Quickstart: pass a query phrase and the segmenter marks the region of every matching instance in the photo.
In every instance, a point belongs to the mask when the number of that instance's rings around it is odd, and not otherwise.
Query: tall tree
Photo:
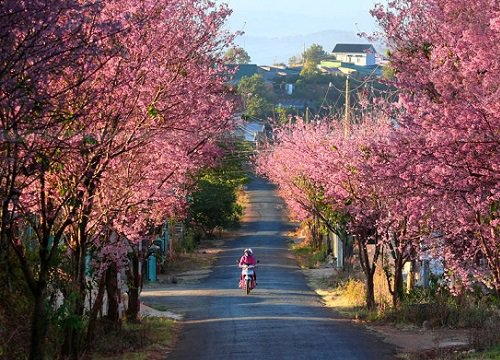
[[[213,168],[205,169],[198,174],[195,186],[195,191],[191,194],[189,202],[189,213],[188,220],[195,226],[200,227],[207,237],[212,237],[215,230],[219,228],[220,230],[225,229],[237,222],[242,214],[242,207],[238,202],[237,189],[249,180],[244,167],[252,152],[251,147],[246,142],[236,141],[223,146],[224,154],[219,164]]]
[[[326,51],[324,50],[322,46],[315,43],[313,43],[310,47],[306,49],[302,55],[302,57],[305,63],[310,62],[316,65],[320,63],[327,55]]]
[[[245,107],[245,114],[248,116],[258,118],[264,118],[270,115],[273,109],[273,102],[274,94],[272,88],[268,87],[261,75],[257,74],[250,77],[243,77],[238,85],[238,91],[241,96],[243,104]]]
[[[224,56],[224,60],[226,63],[239,64],[248,64],[251,62],[251,58],[247,51],[244,48],[237,46],[229,48],[225,53]]]
[[[38,2],[9,2],[0,4],[0,30],[2,39],[0,55],[0,105],[2,133],[0,140],[1,171],[0,180],[2,202],[0,231],[1,259],[10,251],[15,253],[33,298],[30,359],[35,359],[44,357],[44,344],[47,327],[47,287],[63,236],[68,226],[74,221],[77,205],[65,213],[64,205],[72,201],[73,196],[81,191],[77,188],[68,189],[63,181],[59,181],[58,174],[67,170],[64,165],[80,147],[88,145],[82,128],[77,125],[77,119],[90,111],[90,100],[94,94],[83,87],[116,53],[110,45],[120,27],[114,19],[101,19],[96,22],[102,9],[102,3],[88,4],[70,1]],[[25,239],[22,235],[29,227],[33,230],[36,246],[32,259]],[[73,179],[80,184],[86,176],[82,172]],[[81,95],[81,101],[75,101],[75,94]]]

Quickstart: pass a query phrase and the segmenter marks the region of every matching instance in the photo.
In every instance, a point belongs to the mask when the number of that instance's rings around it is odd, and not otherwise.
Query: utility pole
[[[349,76],[348,74],[346,78],[345,91],[345,108],[344,129],[344,135],[347,136],[348,134],[349,129],[350,125],[350,101],[349,80]]]

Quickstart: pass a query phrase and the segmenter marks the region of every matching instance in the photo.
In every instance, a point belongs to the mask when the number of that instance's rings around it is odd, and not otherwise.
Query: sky
[[[276,60],[286,62],[288,58],[281,58],[281,54],[275,53],[270,55],[270,46],[265,43],[267,39],[293,38],[300,42],[300,37],[304,41],[314,41],[315,37],[310,35],[334,30],[344,34],[338,38],[340,43],[352,38],[352,42],[362,43],[367,41],[355,37],[358,32],[373,32],[376,28],[375,23],[369,12],[379,0],[221,0],[217,2],[226,2],[234,11],[228,22],[230,30],[242,30],[246,34],[237,40],[238,44],[244,47],[247,45],[252,61],[261,64]],[[293,50],[285,51],[283,45],[280,49],[285,57]],[[259,42],[255,39],[261,39],[262,49],[258,46]],[[319,45],[331,47],[331,43]],[[347,36],[348,32],[352,37]],[[300,53],[300,49],[295,52]]]

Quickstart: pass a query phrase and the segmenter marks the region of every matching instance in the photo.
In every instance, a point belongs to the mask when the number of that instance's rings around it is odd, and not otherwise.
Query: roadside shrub
[[[489,318],[482,323],[481,326],[473,328],[469,331],[469,339],[470,343],[475,349],[482,350],[500,346],[500,315],[498,312],[496,315]]]
[[[312,266],[313,267],[317,268],[322,263],[326,260],[327,252],[326,245],[324,245],[322,249],[313,251],[311,260]]]
[[[344,283],[340,286],[340,292],[341,296],[345,298],[345,300],[350,306],[355,307],[361,307],[365,305],[365,285],[363,281],[351,278]]]
[[[30,329],[31,299],[23,293],[19,292],[8,293],[4,292],[0,301],[0,359],[25,359],[29,349]]]
[[[181,251],[189,253],[193,251],[197,246],[200,242],[202,236],[200,232],[193,228],[189,227],[187,227],[184,239],[180,242],[179,247]]]
[[[374,276],[374,284],[375,298],[379,312],[383,312],[391,308],[392,304],[392,296],[389,290],[387,283],[386,276],[383,269],[382,263],[377,267]]]

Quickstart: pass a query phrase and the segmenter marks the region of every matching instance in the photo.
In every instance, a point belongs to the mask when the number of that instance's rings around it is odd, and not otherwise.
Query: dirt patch
[[[409,326],[381,325],[366,325],[368,329],[375,331],[383,336],[385,341],[395,345],[399,347],[403,353],[417,353],[429,350],[447,348],[466,347],[468,344],[468,331],[464,329],[426,329]]]

